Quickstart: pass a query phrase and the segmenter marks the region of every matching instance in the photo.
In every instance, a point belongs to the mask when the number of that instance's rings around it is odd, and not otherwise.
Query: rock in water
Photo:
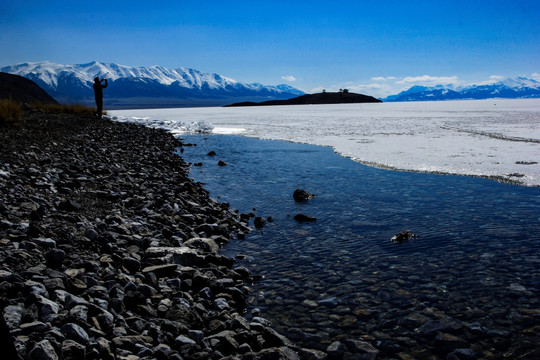
[[[318,220],[314,217],[313,217],[303,214],[296,214],[293,219],[299,222],[312,222]]]
[[[295,201],[306,201],[316,196],[316,195],[305,190],[301,189],[296,189],[293,194],[293,199],[294,197]]]
[[[256,217],[254,220],[254,224],[256,228],[262,228],[266,223],[266,221],[261,217]]]
[[[409,230],[405,230],[395,235],[391,238],[391,241],[395,243],[402,243],[407,241],[413,238],[417,238],[418,236],[411,231]]]

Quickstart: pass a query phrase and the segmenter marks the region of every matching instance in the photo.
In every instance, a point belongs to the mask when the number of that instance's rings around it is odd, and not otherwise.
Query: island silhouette
[[[226,107],[258,106],[285,105],[298,105],[321,104],[361,103],[382,103],[382,101],[371,96],[349,92],[346,88],[337,92],[328,92],[324,91],[320,93],[302,95],[297,97],[285,100],[272,100],[261,102],[240,102],[223,106]]]

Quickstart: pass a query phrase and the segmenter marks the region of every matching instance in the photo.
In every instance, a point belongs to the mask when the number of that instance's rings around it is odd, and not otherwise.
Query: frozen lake
[[[206,132],[216,134],[234,134],[265,139],[274,139],[319,145],[329,146],[342,155],[363,163],[379,167],[411,171],[445,173],[474,176],[494,177],[531,186],[540,186],[540,99],[526,99],[514,100],[493,99],[483,100],[436,102],[411,102],[393,103],[250,107],[234,108],[187,108],[109,111],[114,120],[138,122],[154,127],[165,128],[177,133],[188,132]]]

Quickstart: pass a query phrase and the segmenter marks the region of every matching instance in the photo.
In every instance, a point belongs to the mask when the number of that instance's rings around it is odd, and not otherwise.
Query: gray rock
[[[38,342],[28,355],[27,359],[32,360],[58,360],[58,356],[54,348],[48,340],[43,340]]]
[[[84,305],[76,305],[78,306],[74,306],[69,312],[70,318],[74,321],[78,323],[86,323],[88,320],[88,307]]]
[[[205,257],[200,255],[195,249],[190,248],[186,246],[181,247],[151,247],[146,250],[145,257],[159,259],[162,263],[183,265],[184,266],[189,266],[205,264]]]
[[[477,355],[472,349],[468,348],[462,348],[460,349],[456,349],[447,355],[446,359],[449,360],[471,360],[476,359]]]
[[[204,336],[205,336],[203,331],[199,330],[189,330],[188,333],[189,338],[194,340],[195,342],[201,344],[204,338]]]
[[[40,305],[39,310],[40,315],[40,319],[45,322],[51,322],[57,317],[60,310],[60,306],[55,302],[50,300],[43,296],[37,295],[36,297],[38,305]]]
[[[329,298],[322,299],[317,302],[318,304],[318,305],[330,307],[335,307],[339,305],[339,302],[337,298],[333,297],[327,297]]]
[[[427,336],[431,336],[435,335],[439,332],[443,332],[454,333],[460,331],[463,327],[463,323],[459,320],[452,318],[448,317],[440,320],[433,320],[426,323],[419,328],[419,330],[423,335]]]
[[[65,286],[63,281],[62,278],[48,278],[50,279],[45,279],[43,280],[43,284],[45,285],[49,292],[56,290],[65,290]]]
[[[220,250],[220,248],[218,244],[213,239],[209,238],[193,238],[184,242],[184,245],[195,249],[199,249],[205,252],[206,253],[218,254]]]
[[[254,222],[255,227],[258,228],[262,228],[266,223],[266,221],[261,217],[255,217]]]
[[[164,344],[159,344],[152,349],[153,355],[155,358],[160,359],[169,359],[172,352],[171,348],[168,345]]]
[[[63,262],[66,256],[66,254],[64,250],[58,249],[52,249],[45,254],[45,257],[47,265],[48,266],[54,269],[58,269],[61,268]]]
[[[86,355],[86,347],[72,340],[65,340],[62,344],[61,351],[63,360],[78,360],[85,359]]]
[[[103,330],[107,330],[111,328],[114,324],[115,317],[112,313],[104,309],[95,307],[94,310],[100,313],[96,317],[100,325]]]
[[[238,353],[241,354],[248,354],[253,352],[253,351],[249,344],[245,343],[242,343],[238,348]]]
[[[182,347],[180,346],[189,345],[196,345],[196,341],[190,338],[183,335],[180,335],[175,338],[175,346]]]
[[[87,344],[89,341],[89,337],[86,331],[80,326],[74,323],[65,323],[60,329],[62,333],[67,338],[75,341],[82,344]]]
[[[241,330],[251,331],[249,330],[251,329],[249,325],[249,324],[245,318],[241,316],[235,316],[232,321],[230,327],[231,325],[231,329],[236,331]]]
[[[399,233],[395,235],[391,238],[391,241],[395,243],[402,243],[414,238],[417,238],[418,236],[410,230],[404,230]]]
[[[218,298],[214,300],[214,307],[219,311],[225,310],[230,308],[230,306],[225,298]]]
[[[211,299],[214,297],[214,294],[212,290],[208,287],[204,287],[204,288],[200,290],[199,294],[202,298],[210,300]]]
[[[41,333],[46,331],[49,329],[49,325],[39,321],[34,321],[36,322],[26,323],[22,324],[19,326],[23,333],[37,333],[35,332]]]
[[[472,322],[474,323],[467,324],[466,327],[474,334],[478,335],[485,334],[487,331],[481,324],[477,322]]]
[[[85,237],[92,241],[95,241],[98,237],[99,235],[96,230],[92,228],[88,228],[85,232]]]
[[[45,286],[41,283],[31,280],[27,280],[24,284],[26,289],[28,293],[41,296],[48,297],[49,295]]]
[[[134,346],[138,344],[145,346],[150,347],[153,341],[151,337],[143,335],[126,335],[122,336],[115,337],[112,341],[112,345],[117,348],[132,350],[136,347]]]
[[[254,354],[252,358],[255,360],[278,359],[283,360],[301,360],[297,353],[289,348],[285,347],[278,348],[272,348],[264,349]]]
[[[313,222],[317,220],[315,217],[311,217],[311,216],[299,213],[300,214],[295,215],[293,219],[299,222]]]
[[[110,341],[102,337],[96,339],[96,347],[99,352],[101,358],[105,360],[111,360],[115,358],[110,346]]]
[[[233,279],[229,278],[222,278],[215,281],[215,284],[221,288],[232,288],[235,286],[235,282]]]
[[[173,276],[178,267],[178,265],[174,264],[167,264],[165,265],[157,265],[145,267],[142,271],[144,273],[154,273],[158,278],[167,277]]]
[[[343,344],[339,341],[333,341],[326,349],[326,351],[330,357],[338,358],[342,357],[345,351],[345,348]]]
[[[316,196],[315,194],[305,191],[307,190],[300,189],[296,189],[293,194],[293,197],[295,201],[299,202],[306,201]]]
[[[69,310],[75,306],[80,305],[89,305],[89,302],[83,298],[69,293],[65,291],[59,290],[55,291],[56,296],[57,294],[58,301],[63,301],[64,303],[64,309]]]
[[[127,272],[131,274],[135,274],[139,270],[141,266],[141,262],[138,260],[134,258],[130,257],[126,257],[122,259],[122,265]]]
[[[299,353],[301,359],[306,360],[325,360],[327,356],[327,354],[322,351],[311,349],[302,348]]]
[[[9,305],[4,308],[4,312],[3,314],[6,324],[10,330],[14,330],[18,328],[21,323],[23,313],[23,309],[21,306],[15,305]]]
[[[143,284],[138,287],[138,291],[144,296],[147,298],[149,298],[156,295],[159,292],[151,286],[146,284]]]
[[[135,350],[138,357],[151,357],[153,354],[153,350],[145,346],[138,344],[135,345]]]
[[[45,248],[56,248],[56,241],[50,238],[35,238],[31,240],[38,245]]]
[[[364,341],[350,339],[346,339],[344,342],[349,352],[355,353],[362,354],[362,360],[373,360],[377,358],[379,351],[369,343]]]
[[[216,349],[224,353],[232,353],[238,350],[239,345],[235,338],[235,333],[229,330],[225,330],[210,336],[205,339],[212,343],[213,343]]]

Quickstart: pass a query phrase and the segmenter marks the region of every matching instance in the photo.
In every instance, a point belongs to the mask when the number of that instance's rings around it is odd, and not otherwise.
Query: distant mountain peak
[[[240,100],[258,101],[273,99],[285,99],[304,94],[303,92],[287,85],[267,86],[268,85],[242,83],[216,73],[204,73],[194,69],[181,67],[171,69],[158,65],[143,67],[137,67],[94,61],[82,64],[65,65],[45,62],[23,63],[1,68],[0,71],[22,76],[34,81],[59,101],[70,103],[77,102],[89,104],[93,102],[92,82],[95,77],[105,78],[109,79],[109,87],[105,92],[106,105],[128,107],[132,106],[143,107],[221,105]]]
[[[481,83],[462,86],[448,85],[438,85],[429,87],[416,85],[398,94],[389,96],[381,100],[384,101],[428,101],[439,100],[478,99],[501,98],[540,98],[540,82],[530,78],[519,76],[520,77],[496,79]]]

